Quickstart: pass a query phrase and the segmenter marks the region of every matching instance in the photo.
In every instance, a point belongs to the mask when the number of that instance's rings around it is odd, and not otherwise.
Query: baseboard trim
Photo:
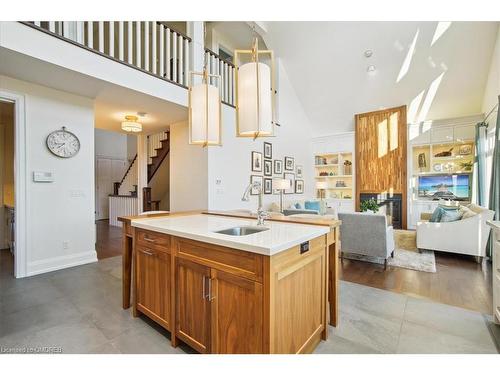
[[[49,272],[81,265],[90,263],[97,262],[97,258],[96,251],[86,251],[88,252],[83,252],[67,255],[36,261],[28,263],[26,276],[32,276]]]

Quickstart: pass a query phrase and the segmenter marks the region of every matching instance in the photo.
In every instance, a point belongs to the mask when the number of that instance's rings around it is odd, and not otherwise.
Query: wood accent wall
[[[402,195],[402,227],[406,229],[407,187],[407,129],[406,106],[402,106],[384,110],[365,113],[355,115],[355,144],[356,176],[356,190],[355,194],[356,204],[356,209],[359,210],[360,198],[360,193],[398,193]]]

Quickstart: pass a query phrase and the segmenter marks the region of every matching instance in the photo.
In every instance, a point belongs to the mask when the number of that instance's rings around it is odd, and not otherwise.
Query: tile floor
[[[14,279],[11,275],[12,265],[3,253],[0,257],[0,353],[8,352],[12,348],[56,348],[54,352],[77,353],[193,353],[189,347],[182,345],[177,348],[170,347],[169,334],[147,318],[132,318],[130,310],[124,311],[121,307],[121,257],[107,258],[96,263],[24,279]],[[340,324],[338,328],[330,327],[330,340],[320,343],[315,353],[498,353],[493,336],[500,337],[500,328],[491,323],[491,316],[348,282],[341,282]]]

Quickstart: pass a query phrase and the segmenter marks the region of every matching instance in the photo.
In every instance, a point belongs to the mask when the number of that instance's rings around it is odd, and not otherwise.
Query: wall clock
[[[76,135],[66,130],[67,129],[63,125],[62,130],[57,130],[51,133],[47,136],[46,143],[49,150],[55,155],[62,158],[69,158],[75,156],[79,152],[80,146],[80,141]]]

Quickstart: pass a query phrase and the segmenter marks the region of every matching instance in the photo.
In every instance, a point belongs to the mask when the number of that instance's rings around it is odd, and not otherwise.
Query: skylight
[[[427,94],[419,114],[418,121],[419,122],[423,122],[426,118],[432,104],[445,72],[443,72],[433,81],[429,87]]]
[[[411,102],[408,109],[408,113],[407,118],[409,123],[413,123],[416,121],[417,117],[418,110],[420,107],[423,97],[425,90],[422,90]],[[418,133],[417,135],[414,136],[418,136]],[[409,138],[412,139],[412,137]]]
[[[431,44],[431,46],[446,32],[451,25],[452,22],[446,21],[439,21],[437,25]]]
[[[417,29],[417,30],[414,37],[407,54],[401,68],[396,82],[399,82],[407,73],[409,69],[414,52],[419,33],[419,29]]]

